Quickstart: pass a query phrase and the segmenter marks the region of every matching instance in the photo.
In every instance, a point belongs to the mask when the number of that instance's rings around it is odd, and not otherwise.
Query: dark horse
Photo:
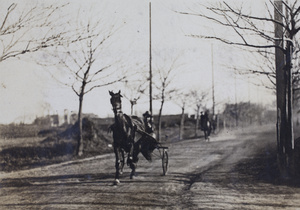
[[[206,140],[208,140],[209,142],[210,135],[212,128],[212,127],[211,123],[208,117],[208,114],[205,114],[201,120],[201,127],[204,133],[205,139]]]
[[[155,139],[152,138],[145,133],[145,126],[143,120],[135,116],[130,117],[122,112],[121,91],[117,93],[113,93],[112,91],[108,91],[111,96],[110,101],[112,105],[114,114],[114,118],[115,122],[110,127],[113,133],[113,146],[116,159],[115,162],[116,173],[115,174],[115,184],[119,184],[119,175],[122,174],[123,169],[125,162],[125,153],[127,153],[127,165],[129,165],[132,171],[131,170],[130,178],[132,179],[135,174],[136,164],[138,161],[138,153],[141,152],[147,160],[151,160],[151,156],[149,154],[154,150],[155,146]]]

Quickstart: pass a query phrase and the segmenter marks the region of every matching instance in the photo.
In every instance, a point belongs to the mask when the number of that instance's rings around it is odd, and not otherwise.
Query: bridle
[[[113,107],[113,111],[115,114],[119,114],[122,113],[122,106],[121,99],[121,95],[118,96],[118,94],[114,94],[111,98],[110,101]]]

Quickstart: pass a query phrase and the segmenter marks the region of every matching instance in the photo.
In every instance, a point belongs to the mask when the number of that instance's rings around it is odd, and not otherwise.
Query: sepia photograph
[[[300,2],[295,0],[80,0],[0,0],[0,128],[0,209],[200,209],[300,209],[300,11]]]

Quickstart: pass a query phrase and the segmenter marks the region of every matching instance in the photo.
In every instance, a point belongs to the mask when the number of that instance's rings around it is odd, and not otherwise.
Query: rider
[[[209,111],[207,111],[209,110],[205,111],[204,118],[206,121],[209,121],[209,117],[208,114],[209,116]]]
[[[142,120],[144,120],[145,128],[146,133],[150,134],[151,136],[155,138],[154,128],[153,125],[152,120],[152,116],[150,112],[148,111],[146,111],[143,115],[144,119]]]
[[[203,126],[205,121],[205,117],[203,111],[201,111],[200,116],[200,124],[201,130],[203,130]]]

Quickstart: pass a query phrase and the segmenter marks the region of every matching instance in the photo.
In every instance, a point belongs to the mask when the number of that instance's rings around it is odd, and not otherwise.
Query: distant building
[[[38,117],[34,120],[33,124],[45,126],[55,127],[59,126],[59,115],[55,114],[57,115],[48,115],[44,117]]]
[[[59,115],[57,114],[55,115],[51,115],[50,117],[51,127],[55,127],[59,126]]]
[[[78,117],[78,113],[76,112],[71,111],[71,114],[68,113],[70,112],[66,109],[65,108],[63,115],[56,114],[44,116],[45,117],[36,117],[36,118],[33,122],[33,124],[47,126],[51,127],[55,127],[63,125],[75,124],[77,121]],[[83,118],[87,117],[88,118],[99,118],[98,115],[92,114],[94,113],[83,113],[82,116]]]
[[[78,113],[74,113],[74,111],[70,116],[70,124],[75,124],[77,121],[78,117]],[[99,118],[99,116],[95,114],[91,113],[83,113],[82,116],[82,118],[91,118],[89,119],[95,118]]]
[[[70,118],[68,109],[65,109],[64,112],[64,117],[63,115],[64,120],[64,124],[69,124],[70,122]]]

